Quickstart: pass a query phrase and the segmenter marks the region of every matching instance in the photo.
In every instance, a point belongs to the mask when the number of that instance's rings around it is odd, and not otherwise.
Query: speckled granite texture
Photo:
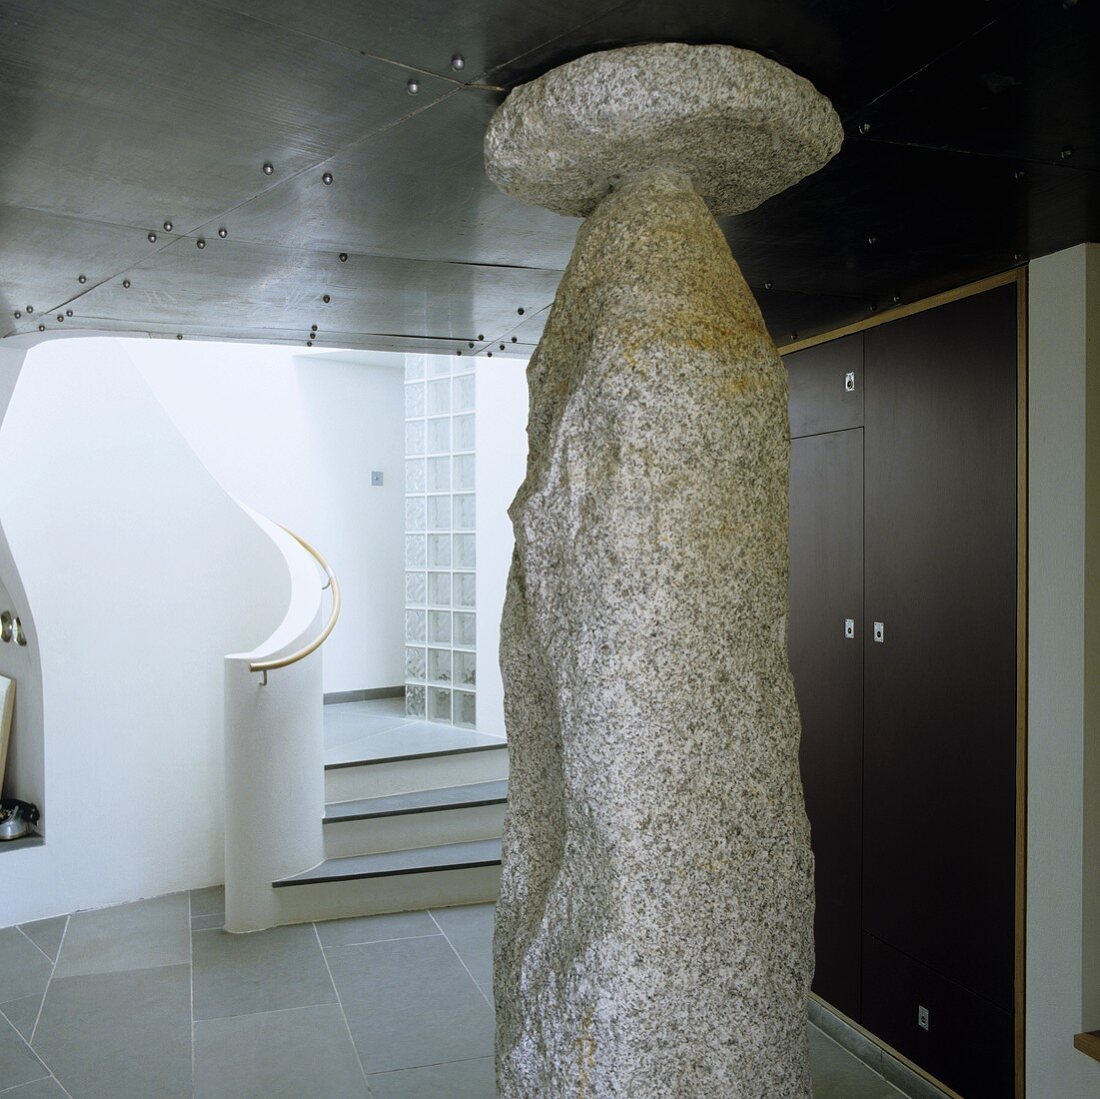
[[[513,90],[491,121],[486,137],[486,161],[490,177],[504,192],[563,214],[588,216],[613,185],[641,171],[662,167],[686,173],[715,215],[745,212],[823,166],[839,149],[844,135],[841,123],[830,103],[807,81],[781,65],[752,52],[724,45],[692,46],[674,43],[655,43],[589,54]]]
[[[812,961],[813,865],[798,766],[799,720],[786,654],[788,433],[786,376],[754,300],[690,172],[659,168],[634,172],[601,201],[583,226],[529,372],[530,402],[528,474],[511,508],[517,542],[502,624],[501,653],[512,770],[494,948],[498,1087],[503,1099],[781,1099],[810,1096],[805,1022]],[[487,152],[491,171],[498,146],[491,127]],[[535,111],[531,134],[549,123]]]

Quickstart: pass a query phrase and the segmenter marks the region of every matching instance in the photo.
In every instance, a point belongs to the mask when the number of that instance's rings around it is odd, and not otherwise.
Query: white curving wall
[[[34,621],[31,644],[41,664],[46,844],[42,847],[0,851],[0,926],[217,882],[223,877],[223,724],[225,656],[260,645],[280,625],[289,604],[290,583],[286,559],[265,533],[222,489],[184,441],[131,362],[121,340],[90,339],[47,342],[29,352],[0,432],[0,510],[5,538]],[[0,579],[13,591],[0,552]]]

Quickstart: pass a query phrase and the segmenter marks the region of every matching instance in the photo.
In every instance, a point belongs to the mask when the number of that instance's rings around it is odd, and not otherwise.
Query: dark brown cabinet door
[[[865,332],[865,677],[863,853],[863,925],[867,934],[990,1006],[992,1026],[1011,1026],[1014,930],[1014,833],[1016,498],[1016,336],[1015,287],[1003,287]],[[864,1025],[916,1059],[928,1036],[918,1025],[918,1003],[897,1003],[907,989],[873,986],[878,977],[868,967],[864,987]],[[940,1020],[960,1017],[929,1003],[931,1035]],[[874,640],[875,623],[882,623],[882,641]]]
[[[790,545],[791,549],[789,653],[802,719],[801,766],[816,865],[815,970],[813,990],[841,1011],[858,1020],[860,1008],[860,918],[863,649],[860,641],[863,613],[863,431],[859,428],[795,439],[792,443]]]

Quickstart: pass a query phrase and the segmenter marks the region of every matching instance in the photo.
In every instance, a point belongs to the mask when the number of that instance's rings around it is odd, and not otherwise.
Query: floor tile
[[[66,1094],[57,1082],[51,1077],[47,1077],[38,1081],[24,1085],[3,1093],[5,1099],[67,1099]]]
[[[0,1009],[8,1002],[32,995],[40,995],[44,992],[54,966],[33,943],[15,927],[0,929]]]
[[[492,1001],[492,945],[495,907],[492,903],[431,910],[433,916],[487,998]]]
[[[427,912],[407,912],[318,922],[316,926],[322,944],[325,948],[395,939],[439,934],[439,928]]]
[[[815,1099],[902,1099],[904,1094],[811,1024],[808,1028],[810,1044],[810,1059]]]
[[[380,1072],[491,1055],[494,1025],[494,1014],[443,937],[398,940],[330,949],[326,953],[365,1072]]]
[[[493,1059],[486,1057],[476,1059],[372,1075],[368,1077],[374,1099],[476,1099],[497,1099]]]
[[[241,935],[233,935],[220,930],[197,931],[192,934],[193,954],[194,1013],[196,1019],[208,1019],[334,1002],[336,998],[322,952],[312,926],[306,924]]]
[[[184,892],[99,910],[75,913],[70,919],[55,972],[55,978],[142,969],[188,963],[190,956],[188,899]]]
[[[56,961],[60,945],[64,934],[68,916],[59,916],[20,925],[20,930],[30,938],[51,960]]]
[[[48,1076],[49,1072],[20,1035],[10,1024],[0,1020],[0,1088],[16,1086]]]
[[[192,918],[216,914],[224,914],[225,908],[224,885],[217,885],[190,891],[190,910]]]
[[[54,979],[50,984],[35,1037],[35,1049],[67,1091],[79,1099],[188,1099],[191,1087],[190,967],[182,965]]]
[[[200,1099],[292,1099],[307,1095],[312,1099],[348,1099],[369,1094],[339,1005],[324,1005],[197,1022],[195,1029],[195,1098]]]
[[[34,1026],[37,1020],[43,997],[41,993],[9,1002],[0,1006],[0,1011],[15,1028],[25,1040],[30,1041]]]

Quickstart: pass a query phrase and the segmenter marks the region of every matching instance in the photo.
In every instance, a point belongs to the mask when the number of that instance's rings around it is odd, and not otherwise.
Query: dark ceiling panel
[[[482,144],[486,126],[501,96],[469,88],[459,90],[406,122],[355,144],[326,163],[334,178],[331,186],[316,186],[311,174],[300,176],[236,209],[226,221],[234,238],[306,248],[479,263],[565,269],[580,221],[524,204],[500,192],[485,176]]]
[[[66,213],[153,230],[169,218],[177,230],[187,230],[325,158],[358,137],[391,124],[451,88],[445,82],[425,76],[419,98],[407,95],[405,70],[229,12],[168,0],[97,0],[92,4],[71,0],[3,0],[0,19],[0,202]],[[270,177],[261,171],[265,161],[275,166]],[[319,171],[309,182],[322,189]]]
[[[624,0],[525,0],[521,5],[509,0],[400,0],[377,4],[354,0],[208,0],[217,7],[242,12],[300,33],[461,81],[479,80],[484,74],[620,5]],[[452,69],[451,60],[458,53],[466,62],[461,70]]]
[[[124,269],[153,250],[141,230],[88,221],[26,209],[0,206],[0,336],[20,330],[35,330],[39,322],[56,327],[56,307],[82,291],[79,275],[85,275],[88,288]],[[26,313],[28,304],[34,308],[33,314]],[[14,311],[24,313],[17,321]]]
[[[204,331],[216,330],[220,322],[232,331],[271,329],[297,330],[304,344],[317,324],[315,343],[339,347],[343,337],[361,333],[471,342],[514,324],[516,296],[541,309],[552,299],[560,273],[354,255],[342,263],[336,254],[273,248],[230,240],[212,239],[200,250],[194,239],[184,238],[142,261],[125,274],[93,288],[71,303],[77,324],[87,318],[173,327],[187,334],[191,325]],[[15,323],[18,331],[33,331],[26,318]]]
[[[595,50],[648,41],[680,41],[698,44],[721,43],[747,48],[776,59],[812,81],[844,114],[858,108],[909,76],[939,54],[977,31],[1018,0],[737,0],[629,0],[574,31],[493,71],[491,80],[508,86],[525,82],[558,65]]]
[[[869,124],[868,138],[959,150],[1010,159],[1019,164],[1029,161],[1100,170],[1100,10],[1095,3],[1035,0],[1010,12],[978,34],[928,66],[860,115],[858,122]]]

